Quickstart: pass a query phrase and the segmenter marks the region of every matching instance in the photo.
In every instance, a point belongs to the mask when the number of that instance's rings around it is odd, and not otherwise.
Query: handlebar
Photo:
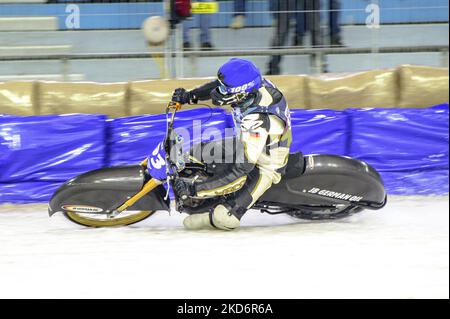
[[[166,108],[167,124],[166,133],[164,143],[164,148],[166,152],[166,154],[167,172],[169,176],[169,168],[173,165],[170,160],[170,158],[171,150],[173,146],[173,142],[171,138],[175,116],[177,111],[181,110],[182,104],[174,101],[170,101],[167,106]],[[169,119],[169,112],[172,111],[171,113],[171,117]],[[176,171],[174,170],[173,170],[172,174]]]
[[[173,124],[176,112],[180,110],[182,106],[182,104],[178,102],[170,101],[167,106],[166,108],[167,124],[166,136],[165,145],[167,142],[167,138],[170,136],[168,136],[173,128]],[[171,110],[173,110],[170,120],[169,121],[168,115]]]
[[[168,124],[167,122],[166,140],[168,135],[169,134],[173,127],[173,124],[176,112],[180,110],[182,106],[182,104],[178,102],[170,101],[167,106],[166,109],[166,113],[167,117],[168,115],[171,110],[173,110],[170,122],[168,118],[167,118]],[[165,141],[165,145],[166,143],[168,141]]]
[[[170,101],[168,104],[166,109],[168,110],[171,109],[175,109],[177,111],[181,109],[182,105],[181,103],[173,101]]]

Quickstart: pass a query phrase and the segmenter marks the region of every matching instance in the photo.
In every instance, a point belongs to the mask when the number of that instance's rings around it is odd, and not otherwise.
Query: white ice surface
[[[288,216],[271,216],[250,211],[242,220],[243,228],[232,232],[208,231],[193,232],[184,230],[180,224],[184,216],[175,212],[171,216],[161,211],[146,221],[131,227],[108,229],[90,229],[72,224],[61,216],[48,217],[45,205],[0,206],[0,298],[333,298],[449,298],[449,223],[448,196],[440,197],[391,197],[386,207],[379,212],[367,211],[344,220],[329,222],[297,221]]]

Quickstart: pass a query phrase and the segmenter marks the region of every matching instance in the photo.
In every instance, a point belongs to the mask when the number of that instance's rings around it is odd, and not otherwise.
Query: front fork
[[[150,180],[146,182],[140,191],[131,197],[115,210],[114,211],[109,217],[113,218],[125,210],[129,207],[135,204],[137,201],[150,192],[158,186],[162,184],[163,183],[159,180],[152,178]],[[147,166],[148,158],[147,158],[139,164],[146,170]]]

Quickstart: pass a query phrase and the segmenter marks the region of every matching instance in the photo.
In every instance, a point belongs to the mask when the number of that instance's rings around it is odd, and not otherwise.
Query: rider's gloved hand
[[[177,102],[181,104],[191,104],[195,102],[195,100],[189,91],[188,91],[183,88],[177,88],[174,92],[172,96],[172,101]]]
[[[185,199],[192,196],[195,196],[196,192],[195,189],[195,185],[191,183],[188,183],[181,179],[178,179],[174,181],[174,189],[176,193],[180,198]]]

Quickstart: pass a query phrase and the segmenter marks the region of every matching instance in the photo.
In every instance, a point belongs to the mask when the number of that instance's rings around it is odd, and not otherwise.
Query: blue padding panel
[[[105,126],[106,115],[93,115],[77,114],[78,115],[42,116],[34,116],[24,117],[10,116],[0,117],[0,183],[11,182],[42,181],[63,181],[87,171],[104,166],[105,148]]]
[[[291,111],[293,141],[291,147],[291,152],[301,151],[305,154],[326,154],[347,155],[348,116],[346,112],[331,110],[307,110],[295,109]]]
[[[166,129],[166,115],[143,115],[141,116],[136,116],[109,120],[110,135],[109,148],[110,159],[108,164],[112,166],[138,163],[148,156],[155,147],[164,140]],[[199,109],[178,112],[175,121],[175,125],[178,133],[182,135],[186,143],[189,141],[199,142],[202,134],[204,141],[221,138],[226,128],[233,128],[232,119],[221,109],[215,109],[201,108]]]
[[[352,128],[350,140],[351,147],[349,155],[367,162],[380,171],[408,171],[422,169],[448,169],[449,142],[448,103],[434,107],[421,109],[356,109],[348,111],[351,116]]]
[[[53,194],[56,190],[63,182],[20,182],[18,183],[0,183],[0,203],[22,203],[44,202],[48,202]]]
[[[58,185],[74,176],[99,167],[138,163],[148,156],[153,149],[164,139],[166,127],[166,115],[145,115],[107,120],[103,115],[76,115],[19,117],[6,115],[0,117],[0,202],[46,202]],[[359,158],[374,166],[381,174],[389,194],[447,194],[449,190],[448,156],[449,142],[448,103],[424,109],[349,109],[345,111],[327,110],[292,110],[293,143],[291,151],[301,151],[306,154],[337,154]],[[184,136],[185,144],[222,138],[233,134],[233,122],[230,115],[221,109],[200,108],[193,110],[178,112],[175,120],[177,131]]]
[[[393,195],[444,195],[449,193],[449,172],[447,168],[442,170],[421,170],[397,172],[380,172],[388,194]]]

